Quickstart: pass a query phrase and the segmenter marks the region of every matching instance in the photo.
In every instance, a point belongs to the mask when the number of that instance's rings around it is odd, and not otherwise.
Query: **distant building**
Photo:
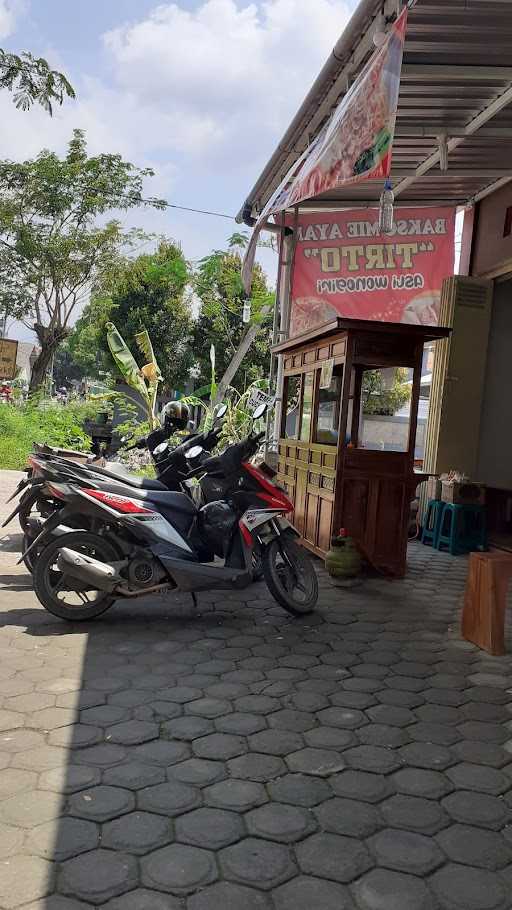
[[[17,378],[30,385],[30,383],[33,367],[36,359],[39,354],[40,350],[34,343],[25,341],[18,341],[17,357],[16,361],[19,372]]]

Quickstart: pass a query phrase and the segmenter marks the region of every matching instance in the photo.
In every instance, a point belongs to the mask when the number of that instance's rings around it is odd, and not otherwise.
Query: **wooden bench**
[[[461,626],[462,636],[489,653],[496,656],[505,654],[505,617],[507,592],[512,572],[512,554],[496,551],[484,553],[475,552],[470,555],[468,576],[465,593]]]

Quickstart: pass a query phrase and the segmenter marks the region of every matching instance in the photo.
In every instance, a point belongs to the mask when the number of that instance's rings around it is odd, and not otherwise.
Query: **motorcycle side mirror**
[[[169,447],[168,446],[167,442],[163,442],[158,445],[157,445],[153,451],[153,454],[159,456],[165,454]]]
[[[195,428],[194,421],[190,420],[189,419],[187,426],[187,428],[189,432],[193,432]]]
[[[215,415],[215,419],[218,419],[224,417],[227,411],[227,404],[223,403],[224,404],[221,404],[217,410]]]
[[[267,403],[265,402],[258,405],[253,412],[252,416],[253,420],[261,419],[265,413],[267,409]]]
[[[204,450],[202,446],[197,445],[190,448],[185,454],[185,458],[190,461],[191,461],[197,458],[202,454]]]

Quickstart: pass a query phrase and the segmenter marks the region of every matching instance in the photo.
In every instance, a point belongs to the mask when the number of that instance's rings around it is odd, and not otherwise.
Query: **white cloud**
[[[15,30],[19,17],[25,10],[25,0],[0,0],[0,40],[10,36]]]
[[[255,3],[244,6],[235,0],[207,0],[193,11],[186,10],[174,2],[159,6],[143,21],[115,29],[104,36],[105,46],[111,58],[113,77],[120,90],[130,93],[142,107],[160,112],[172,125],[168,138],[169,146],[203,158],[223,152],[230,160],[241,154],[260,157],[259,148],[270,137],[276,137],[301,99],[348,18],[348,4],[339,0],[319,0],[306,4],[301,0],[267,0],[259,6]]]

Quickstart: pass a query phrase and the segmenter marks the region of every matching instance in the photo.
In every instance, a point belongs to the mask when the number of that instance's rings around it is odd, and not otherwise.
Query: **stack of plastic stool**
[[[429,500],[421,537],[421,542],[426,545],[430,544],[436,549],[438,545],[438,538],[441,527],[441,521],[443,513],[443,508],[445,504],[439,500]]]
[[[436,546],[440,551],[445,545],[451,555],[458,555],[477,550],[481,551],[487,549],[486,518],[485,506],[467,504],[439,503],[443,506]]]

